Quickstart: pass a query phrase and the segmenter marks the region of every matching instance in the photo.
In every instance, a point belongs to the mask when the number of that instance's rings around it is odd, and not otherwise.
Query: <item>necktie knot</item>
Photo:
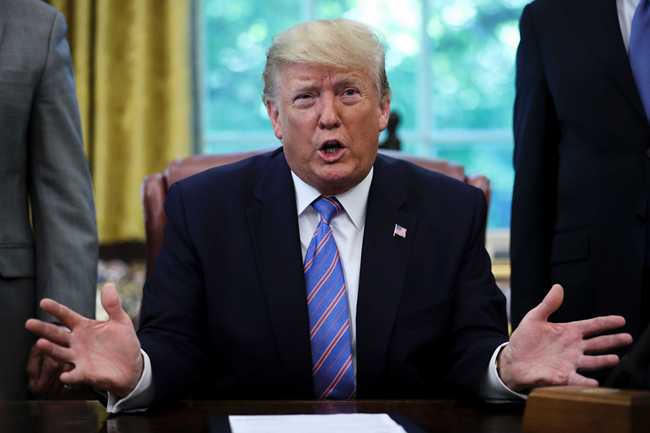
[[[343,209],[342,205],[338,201],[335,197],[320,196],[319,198],[314,201],[311,205],[320,215],[325,222],[325,223],[329,224],[332,218],[339,214]]]

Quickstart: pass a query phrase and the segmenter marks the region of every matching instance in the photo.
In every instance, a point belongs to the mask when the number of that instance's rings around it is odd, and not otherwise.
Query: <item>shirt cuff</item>
[[[146,411],[153,400],[154,394],[154,387],[152,379],[152,369],[150,360],[146,352],[141,349],[144,365],[142,374],[136,386],[128,395],[118,401],[116,396],[108,391],[107,407],[106,409],[108,413],[115,414],[122,412],[141,412]]]
[[[509,343],[507,342],[497,347],[490,360],[485,379],[480,391],[481,397],[488,402],[499,402],[526,399],[528,397],[524,394],[518,393],[512,390],[504,384],[499,375],[497,369],[497,359],[500,352]]]

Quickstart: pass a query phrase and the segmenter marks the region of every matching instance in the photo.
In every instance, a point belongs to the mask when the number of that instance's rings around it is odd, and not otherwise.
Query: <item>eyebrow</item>
[[[338,80],[335,79],[333,82],[333,86],[336,88],[352,86],[360,87],[360,86],[363,82],[364,81],[354,77],[343,77],[342,79]]]
[[[354,87],[363,92],[367,92],[369,88],[373,86],[371,78],[366,76],[359,72],[350,72],[348,73],[343,73],[333,78],[333,84],[334,88],[339,89],[343,87]]]
[[[362,76],[357,73],[341,73],[334,75],[332,80],[333,86],[336,88],[351,86],[363,87],[361,85],[364,81]],[[315,91],[321,89],[320,80],[316,80],[310,77],[297,77],[297,84],[291,90],[293,93],[309,91]]]
[[[320,86],[315,80],[305,80],[296,84],[295,87],[292,87],[291,90],[293,92],[314,91],[321,87]]]

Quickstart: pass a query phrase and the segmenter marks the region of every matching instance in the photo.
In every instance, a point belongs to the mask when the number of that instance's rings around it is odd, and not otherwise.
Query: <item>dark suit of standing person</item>
[[[263,100],[282,149],[208,171],[176,183],[167,195],[165,239],[152,275],[145,285],[138,336],[111,285],[102,290],[102,303],[110,318],[104,322],[92,321],[49,299],[40,305],[70,328],[69,333],[38,320],[29,320],[25,327],[40,336],[36,346],[75,368],[59,376],[66,383],[88,383],[109,391],[109,412],[143,408],[189,396],[216,399],[432,398],[451,396],[515,399],[514,392],[542,384],[598,385],[577,371],[616,365],[615,355],[590,356],[585,351],[606,351],[630,342],[630,335],[593,336],[621,326],[624,318],[613,316],[569,324],[549,324],[546,319],[562,303],[562,288],[555,285],[541,304],[531,310],[507,344],[505,301],[494,281],[484,243],[486,204],[481,191],[456,180],[377,153],[379,132],[388,124],[390,89],[385,73],[383,47],[369,27],[347,19],[306,22],[277,35],[267,55]]]
[[[0,328],[4,337],[0,352],[0,399],[26,399],[28,358],[34,339],[24,328],[24,321],[35,314],[39,300],[45,297],[57,299],[92,316],[95,303],[97,246],[94,208],[89,174],[82,146],[82,139],[68,44],[65,38],[66,26],[62,15],[40,0],[0,0],[0,203]],[[47,370],[54,367],[38,350],[29,355],[33,389],[41,392],[51,388]]]
[[[527,310],[542,299],[549,284],[560,283],[565,289],[565,303],[552,317],[559,321],[570,321],[603,314],[619,314],[627,319],[626,329],[637,338],[647,325],[650,314],[650,131],[648,107],[644,107],[628,55],[632,19],[637,1],[589,0],[560,1],[536,0],[524,9],[520,22],[521,40],[517,56],[516,100],[514,113],[515,175],[512,211],[511,251],[512,269],[512,322],[516,327]],[[650,39],[646,26],[645,40]]]

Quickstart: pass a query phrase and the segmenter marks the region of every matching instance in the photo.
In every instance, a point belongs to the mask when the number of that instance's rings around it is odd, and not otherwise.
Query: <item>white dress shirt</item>
[[[633,17],[640,0],[617,0],[617,10],[620,28],[626,50],[629,50],[629,42],[631,31],[631,25]]]
[[[357,302],[362,248],[368,195],[373,175],[373,168],[360,183],[350,190],[342,194],[335,195],[345,211],[330,220],[330,224],[339,254],[346,284],[347,294],[351,318],[350,316],[353,353],[353,360],[356,360],[356,308]],[[319,214],[309,205],[321,195],[316,189],[304,182],[292,171],[292,176],[295,190],[302,257],[304,262],[306,252],[320,220]]]

